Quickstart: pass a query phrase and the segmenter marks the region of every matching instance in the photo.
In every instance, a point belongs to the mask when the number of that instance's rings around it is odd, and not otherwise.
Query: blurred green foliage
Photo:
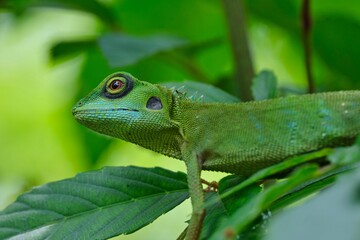
[[[109,73],[119,70],[131,72],[135,77],[152,83],[189,80],[210,83],[234,95],[238,92],[233,81],[234,66],[222,1],[218,0],[181,1],[115,0],[90,1],[50,0],[2,0],[0,4],[0,190],[0,208],[4,207],[19,193],[31,187],[46,182],[72,176],[78,172],[96,168],[106,165],[125,165],[130,164],[167,167],[177,170],[183,168],[182,164],[120,141],[100,136],[83,128],[72,119],[71,108],[75,102],[90,91]],[[256,74],[263,69],[271,69],[277,77],[280,88],[288,91],[305,92],[306,86],[300,15],[302,0],[246,0],[245,7],[249,43]],[[312,1],[313,26],[311,35],[314,78],[317,91],[323,91],[360,88],[358,65],[360,58],[360,2],[356,0],[329,1]]]

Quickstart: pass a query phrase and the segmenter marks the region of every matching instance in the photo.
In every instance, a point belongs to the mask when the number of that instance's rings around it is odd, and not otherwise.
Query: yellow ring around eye
[[[126,79],[123,77],[113,77],[107,82],[106,87],[106,91],[111,94],[116,94],[120,93],[126,89]]]

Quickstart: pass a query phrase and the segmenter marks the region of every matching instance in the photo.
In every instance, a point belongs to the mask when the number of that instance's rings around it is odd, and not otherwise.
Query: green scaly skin
[[[109,76],[96,88],[76,105],[73,110],[74,117],[82,124],[100,133],[128,141],[168,156],[183,160],[187,166],[189,190],[193,208],[193,212],[185,239],[198,239],[201,230],[202,220],[205,214],[203,208],[203,191],[200,179],[200,170],[211,170],[239,174],[247,176],[261,169],[293,156],[327,147],[350,145],[360,132],[360,91],[347,91],[297,96],[254,102],[238,103],[203,103],[182,97],[167,88],[138,80],[127,73],[116,73]]]

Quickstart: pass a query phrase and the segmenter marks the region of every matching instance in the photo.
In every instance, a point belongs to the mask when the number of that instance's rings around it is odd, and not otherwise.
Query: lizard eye
[[[117,74],[110,75],[107,80],[102,89],[102,95],[106,98],[111,99],[120,98],[126,96],[132,89],[134,85],[134,82],[132,77],[133,76],[122,73],[115,73]]]
[[[106,92],[110,94],[111,95],[115,95],[120,93],[124,91],[126,88],[127,81],[126,80],[124,77],[113,77],[107,82],[106,87]]]

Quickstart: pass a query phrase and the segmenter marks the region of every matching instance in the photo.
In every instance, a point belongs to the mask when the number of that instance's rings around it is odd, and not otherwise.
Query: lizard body
[[[227,172],[248,176],[260,169],[274,164],[292,156],[328,147],[351,144],[360,131],[360,91],[349,91],[313,94],[253,102],[237,103],[205,103],[188,99],[167,88],[158,85],[140,81],[127,73],[116,73],[109,76],[95,89],[74,107],[73,114],[80,123],[98,132],[134,143],[162,154],[182,160],[186,163],[187,167],[189,191],[193,207],[193,213],[187,233],[187,239],[198,239],[204,214],[203,205],[203,193],[200,177],[201,170],[210,170]]]
[[[186,101],[181,102],[178,115],[175,119],[181,118],[184,135],[187,141],[195,143],[194,150],[198,155],[203,156],[202,169],[228,172],[248,176],[259,170],[295,155],[324,148],[351,144],[356,136],[360,133],[360,121],[357,117],[360,113],[360,106],[356,103],[360,101],[360,91],[345,91],[340,92],[312,94],[267,100],[233,104],[217,103],[205,104]]]

